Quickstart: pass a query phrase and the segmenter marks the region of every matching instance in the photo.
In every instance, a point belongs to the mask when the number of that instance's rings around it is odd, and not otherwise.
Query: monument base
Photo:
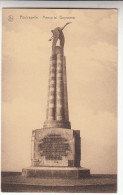
[[[32,132],[32,147],[31,166],[34,167],[80,167],[81,153],[81,144],[80,131],[78,130],[69,129],[61,128],[43,128],[41,129],[37,129]]]
[[[70,178],[77,179],[85,177],[89,177],[90,175],[90,170],[85,168],[79,167],[30,167],[22,169],[22,176],[28,177],[32,177],[49,178]]]

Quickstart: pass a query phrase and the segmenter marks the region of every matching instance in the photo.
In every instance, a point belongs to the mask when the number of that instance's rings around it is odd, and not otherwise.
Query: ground
[[[97,192],[97,193],[104,192],[112,193],[113,192],[117,192],[117,176],[115,175],[103,175],[97,174],[99,175],[94,175],[94,174],[87,178],[77,179],[52,179],[32,178],[34,177],[29,178],[23,177],[20,172],[3,172],[2,175],[1,180],[2,178],[2,192],[74,192],[72,193],[79,192],[88,192],[92,193]]]

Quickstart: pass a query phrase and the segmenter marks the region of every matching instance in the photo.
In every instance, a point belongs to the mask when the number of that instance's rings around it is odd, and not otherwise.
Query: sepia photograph
[[[55,192],[60,193],[117,193],[117,112],[118,48],[118,9],[62,9],[58,8],[54,9],[34,8],[3,8],[2,11],[2,115],[1,140],[1,192],[46,192],[51,193]]]

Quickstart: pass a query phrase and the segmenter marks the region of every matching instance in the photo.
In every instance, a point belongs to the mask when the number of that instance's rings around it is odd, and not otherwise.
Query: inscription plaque
[[[80,160],[80,153],[77,152],[78,148],[80,144],[79,133],[79,131],[69,129],[53,128],[47,128],[43,129],[38,129],[33,132],[32,143],[33,148],[32,153],[32,166],[37,166],[41,167],[45,166],[52,167],[56,166],[67,167],[80,166],[79,162]],[[76,160],[75,158],[76,156]]]
[[[57,134],[50,134],[46,136],[42,139],[40,144],[39,145],[39,150],[40,156],[45,156],[45,159],[48,160],[62,160],[63,155],[64,156],[68,156],[68,154],[71,150],[70,146],[67,139],[62,137],[61,135]]]

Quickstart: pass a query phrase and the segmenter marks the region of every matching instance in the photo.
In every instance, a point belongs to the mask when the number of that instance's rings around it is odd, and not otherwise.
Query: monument
[[[31,167],[22,169],[22,175],[28,177],[33,177],[54,178],[78,178],[85,177],[90,175],[90,170],[84,168],[80,166],[81,156],[81,144],[80,131],[71,129],[71,125],[69,119],[68,104],[67,89],[66,66],[66,59],[64,55],[64,44],[65,40],[63,32],[63,29],[70,23],[66,23],[62,28],[58,27],[51,31],[53,35],[49,41],[52,41],[52,54],[50,58],[49,82],[48,91],[47,113],[43,128],[34,130],[32,132],[32,140],[31,163]],[[60,46],[56,46],[58,39],[60,42]]]

